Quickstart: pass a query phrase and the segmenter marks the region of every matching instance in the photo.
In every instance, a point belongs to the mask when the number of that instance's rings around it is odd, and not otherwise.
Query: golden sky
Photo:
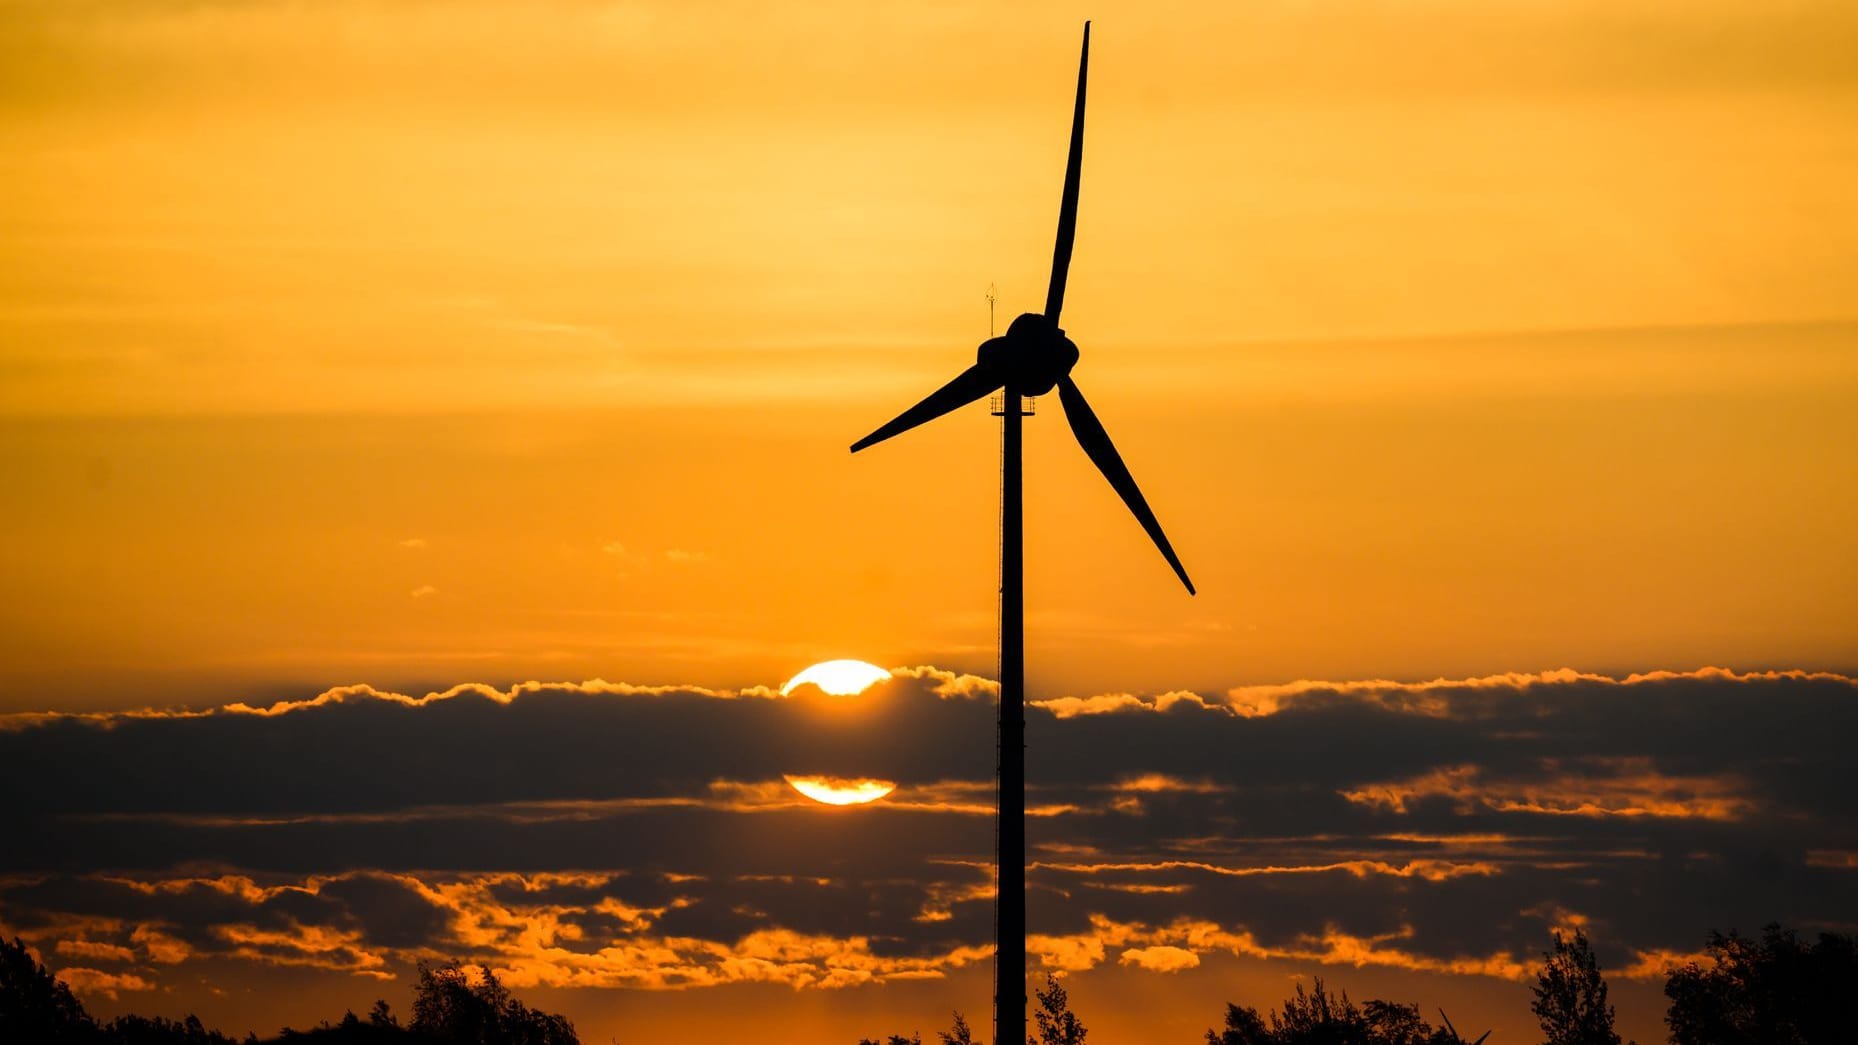
[[[1300,679],[1459,679],[1510,672],[1858,667],[1858,498],[1858,9],[1848,3],[1693,0],[1010,4],[721,3],[0,1],[0,712],[268,702],[354,682],[405,689],[593,678],[731,688],[769,685],[830,656],[993,672],[997,429],[979,406],[853,458],[846,445],[971,362],[997,285],[1001,325],[1044,299],[1081,19],[1094,18],[1089,127],[1065,326],[1084,352],[1076,372],[1202,592],[1188,599],[1046,403],[1027,434],[1029,684],[1034,697],[1228,690]]]
[[[1063,4],[875,12],[865,5],[337,3],[10,4],[0,9],[0,449],[8,462],[5,706],[233,697],[257,685],[599,676],[759,684],[831,654],[988,667],[993,635],[992,426],[978,408],[854,461],[843,446],[962,366],[985,331],[984,288],[1000,287],[1002,320],[1036,303],[1045,283],[1078,18]],[[1101,10],[1081,217],[1066,325],[1086,351],[1078,373],[1204,591],[1184,600],[1060,427],[1035,420],[1029,442],[1032,684],[1055,691],[1546,668],[1849,663],[1858,611],[1855,385],[1858,153],[1848,5],[1684,3],[1127,5]]]

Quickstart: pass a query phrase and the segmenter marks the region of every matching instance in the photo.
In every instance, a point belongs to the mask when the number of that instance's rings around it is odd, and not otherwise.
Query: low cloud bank
[[[26,936],[84,991],[155,990],[196,963],[229,961],[390,978],[420,958],[482,958],[516,984],[682,989],[751,981],[814,989],[942,975],[986,958],[990,938],[993,685],[985,680],[914,668],[854,699],[590,682],[460,687],[419,697],[352,686],[273,706],[0,719],[0,836],[0,928]],[[1117,964],[1161,975],[1191,969],[1212,953],[1516,979],[1554,926],[1585,924],[1611,966],[1655,975],[1710,927],[1858,921],[1857,681],[1834,673],[1702,671],[1611,678],[1569,671],[1428,682],[1299,683],[1210,694],[1100,695],[1041,702],[1028,709],[1032,952],[1058,970]],[[834,808],[807,801],[781,781],[792,772],[898,781],[895,794],[867,806]]]

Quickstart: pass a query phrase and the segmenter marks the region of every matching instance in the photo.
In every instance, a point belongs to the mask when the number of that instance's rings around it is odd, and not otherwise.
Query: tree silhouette
[[[98,1028],[70,990],[37,961],[22,940],[14,938],[10,943],[0,937],[0,1041],[56,1043],[90,1041]]]
[[[1857,1033],[1850,1009],[1852,997],[1858,996],[1858,941],[1849,935],[1821,934],[1814,946],[1803,945],[1794,932],[1770,923],[1759,940],[1710,932],[1706,951],[1714,965],[1706,969],[1694,961],[1671,971],[1664,992],[1671,1002],[1666,1019],[1672,1045],[1827,1045],[1850,1042]]]
[[[1532,1010],[1538,1019],[1548,1045],[1619,1045],[1621,1039],[1614,1029],[1614,1009],[1607,1001],[1607,987],[1585,934],[1578,928],[1570,938],[1554,932],[1554,950],[1545,954],[1545,964],[1539,973]]]
[[[418,1038],[454,1045],[579,1045],[571,1023],[565,1017],[536,1011],[515,1000],[487,966],[479,965],[479,980],[474,984],[456,962],[435,968],[419,962],[412,1020],[407,1028]]]
[[[1029,1036],[1027,1045],[1084,1045],[1088,1030],[1068,1007],[1068,994],[1055,976],[1047,973],[1045,989],[1034,991],[1039,1008],[1034,1013],[1038,1034],[1036,1041]]]

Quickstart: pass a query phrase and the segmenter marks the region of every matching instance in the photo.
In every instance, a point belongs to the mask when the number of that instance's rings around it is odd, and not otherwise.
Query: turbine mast
[[[1009,380],[1004,390],[1002,411],[1001,559],[998,730],[998,787],[996,823],[997,873],[995,984],[996,1044],[1025,1042],[1026,884],[1023,557],[1022,442],[1022,395]]]

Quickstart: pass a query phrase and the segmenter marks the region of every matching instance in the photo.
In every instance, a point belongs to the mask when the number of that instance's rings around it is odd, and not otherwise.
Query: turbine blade
[[[1196,594],[1195,588],[1133,478],[1103,427],[1073,380],[1067,374],[1058,383],[1060,399],[1070,426],[1087,455],[1116,491],[1162,553],[1190,594]]]
[[[1086,89],[1090,25],[1088,20],[1085,25],[1069,151],[1045,315],[1054,327],[1058,327],[1074,242],[1083,146]]]
[[[994,370],[977,363],[915,405],[852,445],[850,450],[854,453],[973,402],[1002,386],[1003,378]]]

